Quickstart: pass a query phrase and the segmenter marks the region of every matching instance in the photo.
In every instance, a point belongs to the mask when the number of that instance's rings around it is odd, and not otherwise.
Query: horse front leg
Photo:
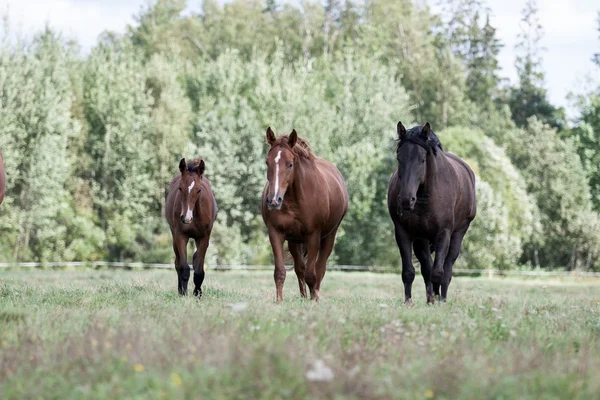
[[[406,233],[403,228],[396,224],[395,225],[395,236],[402,260],[402,280],[404,285],[405,299],[405,304],[410,305],[412,304],[412,286],[415,276],[415,270],[412,261],[412,239]]]
[[[271,244],[273,253],[275,269],[274,270],[274,279],[276,287],[276,302],[279,303],[283,300],[283,286],[285,281],[286,275],[283,253],[283,248],[284,236],[273,228],[269,229],[269,237]]]
[[[319,253],[321,241],[320,232],[315,232],[307,238],[306,244],[308,249],[307,260],[307,265],[305,273],[305,280],[310,290],[311,300],[314,300],[318,302],[318,293],[317,286],[318,278],[316,268],[316,264]]]
[[[175,258],[175,267],[177,272],[178,278],[178,291],[180,295],[186,295],[188,283],[190,275],[190,268],[187,262],[187,248],[188,238],[181,235],[173,238],[173,246],[176,257]]]
[[[415,255],[420,263],[421,269],[421,273],[423,277],[426,289],[426,296],[428,304],[434,304],[434,289],[431,280],[431,271],[433,262],[430,250],[429,241],[425,239],[418,239],[414,241],[413,247]],[[439,284],[438,286],[438,295],[439,293]]]
[[[460,229],[452,234],[449,247],[448,253],[445,260],[444,265],[444,273],[441,284],[441,299],[444,303],[446,300],[448,288],[452,278],[452,274],[453,266],[460,253],[463,238],[469,226],[468,224],[466,227]]]
[[[444,264],[448,253],[450,242],[451,237],[451,233],[449,229],[444,229],[438,234],[435,246],[435,258],[431,275],[431,280],[433,284],[441,284],[444,274]]]

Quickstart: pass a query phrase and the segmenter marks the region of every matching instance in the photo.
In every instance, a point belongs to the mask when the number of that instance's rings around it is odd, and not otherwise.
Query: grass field
[[[504,280],[456,278],[451,285],[449,303],[427,306],[420,277],[415,286],[415,305],[409,309],[401,304],[402,288],[400,275],[329,272],[325,278],[319,305],[299,298],[295,275],[288,273],[284,304],[274,305],[274,286],[271,272],[208,272],[202,301],[177,296],[175,271],[34,271],[0,272],[0,397],[4,399],[54,398],[225,399],[333,398],[462,399],[600,399],[600,281]]]

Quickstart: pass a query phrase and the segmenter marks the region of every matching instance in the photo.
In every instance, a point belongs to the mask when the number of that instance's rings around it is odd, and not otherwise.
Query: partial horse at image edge
[[[1,205],[3,201],[5,196],[6,190],[6,175],[3,156],[2,152],[0,150],[0,203]]]
[[[337,230],[347,211],[349,200],[345,182],[339,170],[330,162],[315,156],[307,142],[298,136],[294,129],[290,135],[277,138],[269,126],[266,134],[269,147],[266,159],[267,167],[267,180],[261,199],[261,211],[264,223],[267,227],[275,264],[274,275],[277,302],[283,301],[283,287],[286,275],[283,244],[286,240],[293,259],[301,296],[306,298],[306,285],[309,287],[311,299],[318,301],[320,286],[326,271],[326,263],[334,247]]]
[[[448,287],[452,278],[452,268],[460,252],[463,238],[476,214],[475,175],[466,162],[453,154],[443,151],[441,144],[428,123],[423,126],[417,126],[407,130],[400,121],[397,126],[398,142],[396,152],[398,167],[391,176],[388,188],[388,210],[394,225],[396,241],[402,258],[402,278],[405,290],[405,303],[411,303],[411,290],[415,275],[415,271],[412,261],[412,250],[421,264],[421,273],[425,282],[427,302],[434,303],[434,295],[446,300]],[[435,250],[435,262],[430,256]]]

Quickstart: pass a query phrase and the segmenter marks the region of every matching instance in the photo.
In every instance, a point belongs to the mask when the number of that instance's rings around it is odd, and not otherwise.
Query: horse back
[[[475,174],[466,162],[457,156],[451,153],[444,153],[455,172],[458,180],[456,183],[456,187],[458,190],[458,196],[456,208],[466,214],[465,217],[470,221],[476,216],[476,205],[475,182]]]
[[[327,195],[329,196],[330,207],[338,207],[346,212],[348,208],[349,198],[345,181],[341,173],[335,165],[324,159],[318,158],[316,164],[317,168],[323,177],[324,182],[325,184],[321,186],[322,190],[327,191]]]

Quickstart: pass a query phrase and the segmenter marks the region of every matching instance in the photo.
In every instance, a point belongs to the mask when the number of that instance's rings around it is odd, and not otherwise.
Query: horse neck
[[[438,154],[436,155],[432,154],[427,157],[427,170],[424,184],[423,185],[422,193],[421,195],[425,197],[430,197],[433,193],[439,186],[437,183],[443,169],[447,167],[446,164],[447,162],[442,151],[438,149]]]
[[[286,198],[290,198],[294,200],[298,205],[305,197],[307,186],[309,183],[312,167],[314,167],[314,161],[298,157],[297,161],[295,161],[296,166],[294,169],[294,176],[292,184],[289,187],[286,194]]]

